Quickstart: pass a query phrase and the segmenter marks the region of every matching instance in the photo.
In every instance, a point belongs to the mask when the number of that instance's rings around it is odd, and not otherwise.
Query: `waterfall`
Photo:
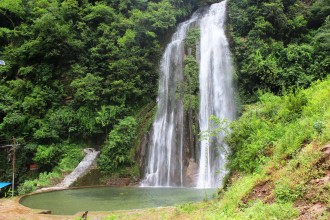
[[[167,46],[163,55],[160,66],[160,74],[156,117],[149,135],[148,151],[146,161],[145,177],[141,183],[142,186],[187,186],[187,180],[186,173],[188,165],[190,166],[190,161],[197,161],[199,165],[198,174],[198,179],[191,186],[207,188],[220,186],[222,178],[226,172],[225,166],[226,156],[222,149],[217,147],[220,143],[224,148],[228,148],[219,140],[211,142],[211,140],[204,140],[199,143],[200,148],[198,153],[192,155],[192,150],[188,150],[194,146],[188,146],[185,142],[188,130],[185,119],[185,111],[183,105],[183,89],[184,77],[183,73],[185,53],[185,44],[184,40],[189,30],[194,27],[200,28],[200,41],[195,50],[199,51],[196,58],[199,64],[200,102],[199,123],[200,131],[204,131],[209,129],[209,117],[212,115],[222,118],[232,119],[234,114],[232,84],[232,67],[228,43],[223,28],[225,17],[225,7],[226,1],[223,2],[213,5],[206,9],[202,9],[193,14],[189,20],[184,22],[179,25],[170,42]]]
[[[149,142],[148,163],[145,178],[142,182],[142,186],[183,186],[183,113],[183,101],[181,96],[180,85],[183,81],[184,41],[186,34],[190,27],[196,23],[197,19],[197,15],[193,15],[191,19],[180,24],[173,36],[171,41],[167,46],[162,58],[160,68],[160,75],[156,117],[153,125]]]

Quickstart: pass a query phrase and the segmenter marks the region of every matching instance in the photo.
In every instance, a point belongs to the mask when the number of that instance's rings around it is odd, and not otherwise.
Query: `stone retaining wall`
[[[108,179],[106,183],[107,186],[127,186],[129,185],[131,181],[130,182],[130,178],[110,178],[112,179]]]

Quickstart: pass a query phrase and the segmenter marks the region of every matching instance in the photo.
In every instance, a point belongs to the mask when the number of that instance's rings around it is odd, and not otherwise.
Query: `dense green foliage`
[[[184,97],[183,101],[184,103],[184,107],[186,110],[191,109],[197,112],[199,108],[199,85],[198,72],[199,74],[198,64],[196,60],[193,56],[190,55],[185,58],[184,63],[184,75],[185,79],[184,84]]]
[[[287,158],[291,158],[300,150],[304,143],[309,142],[321,135],[330,135],[326,128],[329,124],[330,108],[330,101],[329,97],[330,93],[330,80],[320,83],[308,90],[301,90],[294,93],[291,92],[281,97],[268,93],[260,95],[258,104],[246,106],[246,110],[240,119],[232,123],[231,128],[232,132],[227,141],[233,148],[231,166],[233,171],[237,170],[247,172],[253,172],[257,170],[259,166],[267,162],[267,158],[271,152],[274,156],[273,160],[280,161]],[[328,136],[323,138],[329,138]]]
[[[102,171],[111,172],[115,172],[118,168],[128,166],[133,164],[133,158],[129,158],[129,153],[132,146],[133,141],[136,135],[137,124],[135,119],[132,117],[127,117],[122,120],[115,126],[113,130],[109,133],[107,141],[104,146],[101,153],[99,160],[99,164]]]
[[[232,45],[234,56],[236,60],[237,70],[237,79],[241,97],[245,103],[256,99],[256,91],[260,89],[266,91],[271,91],[279,94],[289,88],[304,87],[308,86],[317,79],[323,78],[330,73],[330,60],[329,56],[330,48],[329,33],[330,29],[330,4],[329,0],[304,1],[296,0],[263,0],[259,1],[245,0],[229,0],[229,17],[231,25]]]
[[[102,152],[102,159],[117,153],[120,159],[113,161],[111,166],[100,163],[108,170],[121,165],[129,155],[125,155],[133,145],[134,139],[130,136],[131,143],[125,142],[125,148],[121,149],[121,141],[111,139],[111,134],[118,132],[124,121],[155,99],[157,87],[159,61],[163,46],[178,22],[189,16],[196,8],[212,2],[202,0],[194,1],[190,0],[134,1],[82,0],[0,0],[0,59],[6,61],[6,66],[0,66],[0,141],[5,144],[11,142],[12,136],[16,137],[21,147],[18,149],[17,166],[17,177],[24,180],[28,164],[36,162],[41,171],[50,171],[62,161],[63,142],[79,144],[83,147],[101,147],[106,139],[105,148]],[[0,180],[10,180],[10,164],[6,159],[6,153],[0,153],[0,160]],[[108,152],[111,145],[112,153]]]

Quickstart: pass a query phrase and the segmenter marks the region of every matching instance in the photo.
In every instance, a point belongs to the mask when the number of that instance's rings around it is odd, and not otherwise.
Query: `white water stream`
[[[185,172],[188,166],[185,154],[190,150],[184,149],[185,134],[186,132],[184,117],[182,86],[184,79],[183,73],[185,52],[184,40],[189,29],[193,27],[199,27],[201,34],[199,53],[197,58],[199,62],[200,98],[200,104],[199,123],[200,131],[204,131],[209,129],[209,118],[211,115],[232,120],[234,116],[234,111],[232,81],[232,73],[233,71],[228,44],[223,27],[226,15],[226,1],[211,5],[205,12],[197,12],[187,21],[180,24],[174,34],[163,55],[160,67],[160,75],[158,97],[158,108],[155,120],[153,124],[149,141],[147,163],[145,177],[141,184],[143,186],[185,186],[186,181]],[[198,180],[192,185],[201,188],[209,188],[219,186],[225,173],[226,154],[223,148],[228,148],[220,142],[222,140],[216,140],[216,144],[211,144],[210,140],[203,140],[200,144],[200,158],[196,158],[199,165],[198,174]],[[217,146],[222,145],[223,149]]]
[[[156,118],[153,125],[151,138],[149,144],[148,163],[145,178],[142,182],[142,186],[183,186],[183,103],[182,98],[177,97],[180,91],[176,91],[183,80],[184,43],[184,39],[189,28],[194,25],[197,20],[197,14],[189,20],[180,24],[174,34],[163,55],[160,68],[161,75],[159,81],[158,102]]]
[[[229,46],[224,29],[224,25],[226,14],[226,1],[212,5],[207,13],[201,20],[200,26],[201,34],[201,55],[199,80],[200,82],[200,110],[199,123],[201,131],[205,131],[210,129],[210,124],[209,117],[214,114],[217,118],[222,119],[232,120],[235,112],[233,98],[232,79],[233,69],[230,55]],[[210,139],[201,140],[201,156],[199,162],[199,171],[197,187],[202,188],[207,188],[219,186],[226,173],[226,154],[229,150],[227,146],[219,139],[212,143]]]

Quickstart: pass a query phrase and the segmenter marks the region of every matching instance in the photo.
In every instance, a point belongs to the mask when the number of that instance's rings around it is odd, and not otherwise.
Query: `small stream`
[[[97,188],[86,188],[57,191],[48,192],[31,195],[22,198],[19,202],[23,205],[34,209],[51,210],[51,214],[64,215],[72,215],[78,212],[87,211],[104,211],[125,210],[169,206],[191,202],[201,201],[206,198],[210,200],[216,189],[177,188],[166,188],[132,187],[101,187]]]

